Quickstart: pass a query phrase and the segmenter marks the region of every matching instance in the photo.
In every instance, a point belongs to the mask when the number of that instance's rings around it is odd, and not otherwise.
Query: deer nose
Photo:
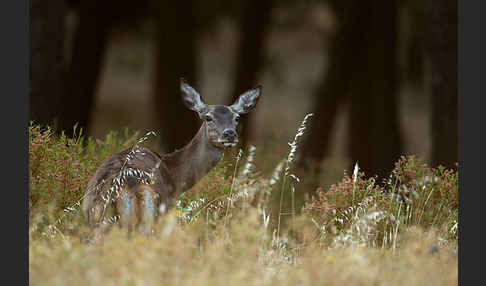
[[[235,131],[231,129],[226,129],[223,133],[224,138],[229,141],[231,142],[235,141],[235,140],[237,137],[237,135]]]

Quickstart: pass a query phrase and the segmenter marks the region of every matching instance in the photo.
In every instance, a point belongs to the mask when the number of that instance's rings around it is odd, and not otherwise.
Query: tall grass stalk
[[[422,208],[421,213],[418,220],[418,224],[420,224],[420,222],[424,213],[425,209],[426,206],[431,196],[434,191],[434,188],[432,188],[428,195],[428,196]]]
[[[295,229],[295,186],[292,186],[291,198],[292,210],[292,229]]]
[[[399,205],[398,213],[397,214],[395,230],[393,241],[392,248],[393,253],[395,252],[397,239],[398,234],[398,230],[400,222],[400,214],[401,210],[402,202],[400,202]]]
[[[205,209],[207,209],[207,207],[211,205],[215,202],[219,200],[221,200],[229,197],[230,194],[225,194],[220,196],[219,196],[208,202],[197,210],[197,212],[193,215],[192,215],[190,220],[189,223],[191,223],[195,220],[194,219],[198,217],[201,212]]]
[[[287,144],[290,146],[290,151],[286,163],[286,167],[284,177],[282,182],[282,186],[280,196],[278,219],[277,232],[277,238],[281,237],[280,236],[281,215],[283,202],[283,194],[285,190],[286,178],[291,175],[290,172],[290,168],[292,163],[295,159],[296,149],[297,151],[298,142],[299,138],[303,135],[306,128],[307,119],[314,115],[312,113],[308,113],[304,118],[292,142]],[[296,178],[295,175],[292,176]]]
[[[231,203],[231,196],[236,180],[237,177],[236,176],[239,160],[240,160],[243,154],[243,153],[242,149],[239,149],[236,162],[235,161],[235,165],[232,182],[229,193],[227,206],[225,214],[225,218],[224,227],[226,227],[227,223],[229,208],[229,207]]]
[[[352,204],[354,205],[355,200],[355,196],[356,182],[358,177],[358,173],[359,169],[358,162],[356,162],[354,167],[353,174],[353,181],[352,198]]]
[[[287,176],[285,174],[282,180],[282,187],[280,193],[279,209],[278,216],[277,234],[277,238],[279,238],[281,221],[281,217],[283,201],[283,195],[285,187],[286,180]]]
[[[248,154],[246,162],[244,165],[244,166],[238,177],[241,178],[247,176],[251,173],[253,166],[254,156],[256,148],[255,146],[251,145],[250,145],[248,150]]]

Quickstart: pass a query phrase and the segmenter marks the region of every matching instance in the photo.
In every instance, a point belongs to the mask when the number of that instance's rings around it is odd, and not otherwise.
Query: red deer
[[[185,191],[191,188],[219,162],[225,149],[236,146],[238,142],[236,128],[240,115],[248,113],[257,103],[261,93],[261,85],[242,93],[232,106],[218,105],[208,105],[203,102],[200,94],[181,78],[180,87],[183,101],[188,108],[196,112],[202,121],[200,129],[190,142],[183,148],[172,153],[160,155],[146,147],[135,146],[124,150],[105,160],[90,179],[83,202],[83,213],[91,227],[101,229],[108,229],[112,222],[106,218],[119,219],[121,224],[130,232],[136,228],[140,228],[145,233],[149,232],[157,216],[172,205],[173,200]]]

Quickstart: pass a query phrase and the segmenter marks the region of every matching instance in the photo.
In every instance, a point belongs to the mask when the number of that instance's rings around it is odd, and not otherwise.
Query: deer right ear
[[[233,110],[240,114],[244,114],[247,113],[253,109],[257,103],[259,98],[261,94],[262,87],[263,86],[259,85],[255,88],[247,91],[241,95],[231,107]]]
[[[206,104],[202,101],[200,94],[193,88],[188,84],[186,82],[182,77],[180,80],[180,89],[182,94],[182,98],[184,103],[187,108],[192,110],[198,112],[200,116],[203,114],[207,113],[208,108]]]

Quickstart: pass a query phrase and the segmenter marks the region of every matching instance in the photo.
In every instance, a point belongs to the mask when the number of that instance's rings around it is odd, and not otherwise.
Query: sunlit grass
[[[346,175],[328,189],[320,189],[307,202],[302,213],[294,207],[284,212],[279,210],[280,201],[275,202],[270,199],[273,193],[292,192],[292,187],[300,182],[291,178],[287,155],[282,157],[269,172],[263,173],[257,167],[258,146],[226,154],[226,158],[194,187],[179,198],[173,209],[159,219],[150,236],[134,235],[129,238],[123,229],[115,226],[98,244],[88,245],[86,241],[90,231],[76,203],[82,198],[89,177],[106,157],[136,143],[140,135],[131,132],[111,133],[103,140],[85,139],[80,133],[75,140],[56,136],[48,129],[42,130],[37,126],[29,126],[29,170],[30,174],[29,217],[29,280],[32,285],[315,285],[458,285],[457,254],[457,172],[440,168],[432,169],[413,157],[404,157],[395,165],[395,169],[386,183],[378,184],[373,177],[367,177],[357,169],[351,176]],[[290,219],[291,223],[279,225],[277,221]]]

